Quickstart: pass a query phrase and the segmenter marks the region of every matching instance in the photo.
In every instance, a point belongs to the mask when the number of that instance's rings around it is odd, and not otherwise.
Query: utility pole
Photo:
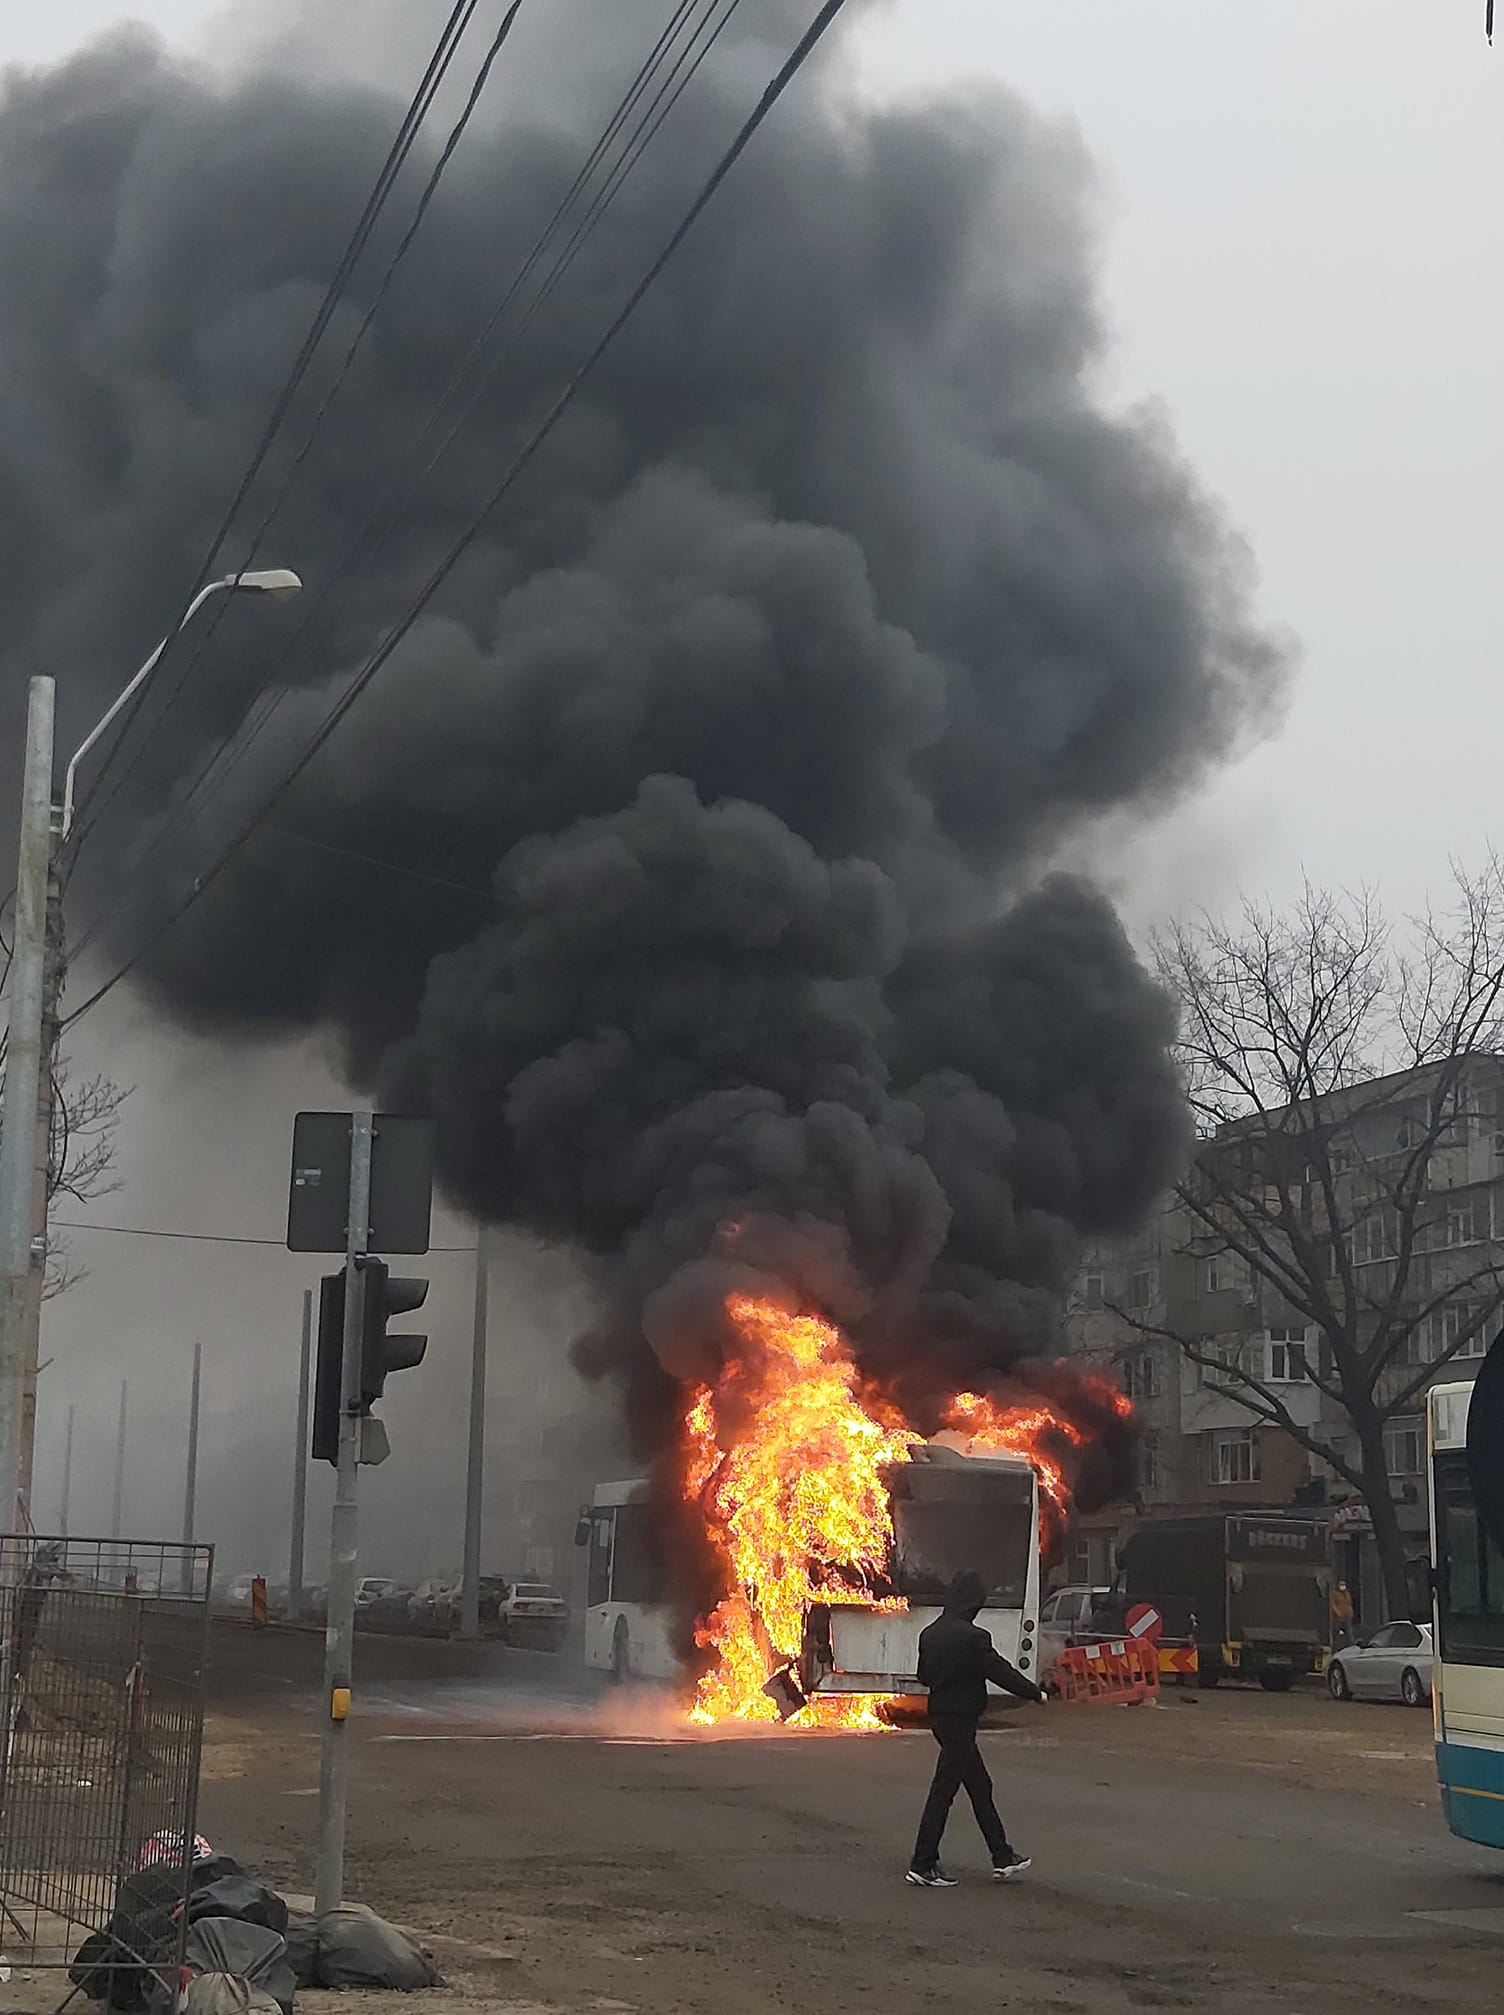
[[[22,1498],[23,1443],[28,1365],[35,1365],[34,1345],[27,1346],[33,1270],[39,1274],[45,1254],[35,1249],[34,1183],[43,1067],[51,1068],[43,1047],[49,869],[52,847],[52,796],[54,683],[39,676],[30,681],[22,791],[5,1081],[0,1116],[0,1533],[24,1530],[27,1508]]]
[[[369,1248],[373,1113],[361,1112],[352,1115],[341,1371],[341,1407],[331,1539],[325,1673],[327,1714],[322,1747],[320,1787],[320,1832],[315,1881],[315,1913],[320,1916],[342,1902],[348,1773],[347,1718],[350,1706],[358,1532],[357,1489],[362,1423],[362,1358],[365,1270],[361,1263]]]
[[[128,1382],[122,1379],[120,1393],[111,1537],[116,1540],[120,1539],[122,1532],[123,1498],[128,1400]]]
[[[19,1484],[20,1502],[31,1523],[41,1323],[49,1245],[48,1218],[53,1177],[52,1156],[57,1059],[60,1036],[60,1003],[66,968],[61,885],[54,826],[49,840],[41,1036],[38,1065],[38,1093],[31,1203],[33,1263],[28,1277],[25,1309],[23,1403]]]
[[[75,1407],[71,1404],[67,1407],[62,1474],[60,1512],[58,1530],[61,1537],[66,1538],[69,1533],[69,1526]]]
[[[307,1484],[313,1294],[305,1289],[303,1300],[300,1364],[294,1461],[287,1615],[290,1622],[300,1621],[302,1608]]]
[[[491,1243],[489,1226],[478,1225],[475,1260],[474,1316],[462,1578],[461,1637],[475,1641],[480,1635],[479,1609],[488,1326],[488,1296]]]
[[[190,1550],[194,1543],[199,1434],[202,1342],[194,1342],[182,1533],[182,1541],[185,1551],[182,1569],[183,1592],[188,1595],[193,1589],[193,1577]]]

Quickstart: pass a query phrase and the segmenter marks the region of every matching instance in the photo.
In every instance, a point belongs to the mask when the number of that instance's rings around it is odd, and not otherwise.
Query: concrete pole
[[[33,1192],[43,1034],[49,866],[52,852],[53,680],[41,676],[30,681],[22,791],[6,1064],[0,1119],[0,1534],[24,1529],[26,1507],[20,1501],[22,1439],[26,1389],[28,1312],[32,1270],[41,1264],[42,1254],[34,1250]]]
[[[194,1342],[182,1529],[182,1542],[185,1549],[193,1547],[195,1533],[196,1491],[199,1440],[202,1342]],[[182,1573],[184,1594],[192,1593],[194,1585],[190,1555],[185,1552]]]
[[[28,1279],[25,1306],[23,1403],[18,1488],[27,1523],[31,1525],[41,1324],[49,1237],[48,1222],[52,1172],[54,1081],[60,1032],[60,999],[66,969],[61,884],[55,843],[49,849],[48,884],[45,936],[42,1032],[39,1048],[37,1109],[31,1195],[33,1261]]]
[[[120,1393],[111,1536],[118,1541],[122,1535],[123,1496],[128,1404],[128,1382],[122,1379]]]
[[[489,1226],[477,1227],[474,1294],[474,1313],[462,1577],[461,1636],[471,1642],[480,1638],[480,1587],[488,1322],[488,1296],[491,1243]]]
[[[69,1526],[74,1429],[75,1423],[75,1407],[71,1404],[67,1407],[64,1446],[59,1523],[58,1530],[61,1537],[66,1538],[69,1533]]]
[[[305,1289],[303,1301],[300,1362],[293,1478],[287,1616],[290,1622],[301,1620],[303,1589],[309,1426],[313,1293]]]
[[[365,1270],[360,1262],[368,1250],[374,1115],[364,1112],[353,1115],[352,1123],[341,1379],[341,1412],[331,1536],[325,1671],[327,1716],[322,1745],[320,1791],[320,1834],[315,1875],[315,1913],[322,1915],[342,1902],[348,1780],[347,1717],[350,1705],[358,1535],[357,1490],[361,1419],[363,1326]]]

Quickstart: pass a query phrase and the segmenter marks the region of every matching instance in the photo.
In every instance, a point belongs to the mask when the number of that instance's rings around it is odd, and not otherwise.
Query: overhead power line
[[[54,1217],[49,1221],[53,1227],[74,1231],[96,1232],[113,1235],[199,1243],[209,1243],[286,1250],[285,1239],[244,1235],[211,1233],[153,1227],[135,1227],[87,1221],[68,1221]],[[428,1254],[474,1254],[476,1247],[473,1243],[464,1245],[434,1245],[427,1248]]]
[[[419,494],[503,370],[724,31],[742,0],[678,0],[667,24],[567,192],[457,368],[387,487],[330,574],[319,585],[301,623],[279,657],[267,665],[238,728],[210,754],[159,825],[142,835],[117,872],[123,895],[102,911],[74,948],[77,956],[99,935],[114,911],[140,892],[139,868],[167,847],[191,816],[195,803],[205,801],[243,761],[291,692],[298,689],[329,642],[332,626],[349,602],[357,568],[372,566],[416,505]],[[563,228],[666,64],[667,72],[608,169],[605,188],[597,193],[521,318],[467,394],[441,442],[420,468],[417,459],[449,409],[465,388],[490,341]],[[701,19],[675,54],[675,47],[697,5],[703,8]],[[313,633],[332,602],[331,620],[320,636]]]
[[[846,0],[825,0],[812,23],[772,80],[656,257],[515,456],[472,521],[428,577],[405,613],[328,711],[320,728],[268,797],[196,879],[193,888],[115,973],[66,1018],[62,1027],[71,1027],[104,999],[166,935],[213,883],[272,808],[300,776],[404,639],[522,475],[689,234],[778,101],[844,7]]]
[[[178,640],[182,618],[211,573],[299,391],[357,265],[445,78],[479,0],[457,0],[439,37],[358,220],[340,256],[319,307],[271,409],[256,446],[169,635],[166,658],[171,659]],[[146,698],[145,685],[125,713],[120,730],[78,807],[81,818],[104,786],[110,767],[123,749]],[[117,792],[139,756],[139,751],[77,835],[75,853]],[[223,601],[211,618],[189,665],[195,664],[222,621],[226,609]]]

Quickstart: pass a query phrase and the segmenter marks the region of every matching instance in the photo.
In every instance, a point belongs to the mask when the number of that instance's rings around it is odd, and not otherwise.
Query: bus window
[[[611,1599],[617,1603],[656,1604],[665,1601],[666,1595],[652,1523],[652,1508],[647,1502],[633,1501],[617,1508],[611,1588]]]
[[[617,1513],[614,1508],[598,1509],[593,1512],[588,1563],[587,1603],[592,1609],[610,1600],[613,1533]]]
[[[1438,1453],[1434,1462],[1437,1519],[1439,1647],[1443,1663],[1504,1665],[1504,1554],[1484,1536],[1478,1518],[1463,1452]]]
[[[1024,1604],[1035,1531],[1034,1486],[1030,1471],[915,1465],[894,1468],[888,1476],[895,1526],[894,1583],[899,1593],[926,1605],[942,1603],[952,1579],[963,1570],[979,1574],[987,1590],[988,1607],[1017,1608]]]

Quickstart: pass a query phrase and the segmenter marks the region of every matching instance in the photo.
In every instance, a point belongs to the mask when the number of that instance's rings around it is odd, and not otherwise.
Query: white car
[[[505,1642],[516,1645],[531,1645],[555,1651],[562,1646],[566,1632],[567,1610],[564,1600],[551,1586],[537,1582],[516,1581],[507,1584],[496,1605],[496,1630]]]
[[[1328,1685],[1333,1698],[1344,1701],[1354,1698],[1397,1700],[1416,1708],[1430,1701],[1433,1647],[1431,1625],[1395,1621],[1384,1626],[1363,1644],[1345,1647],[1333,1654],[1328,1667]]]
[[[1092,1612],[1107,1599],[1112,1591],[1104,1586],[1073,1585],[1055,1589],[1045,1599],[1040,1611],[1038,1660],[1036,1669],[1041,1676],[1041,1683],[1048,1684],[1059,1654],[1087,1627]]]

